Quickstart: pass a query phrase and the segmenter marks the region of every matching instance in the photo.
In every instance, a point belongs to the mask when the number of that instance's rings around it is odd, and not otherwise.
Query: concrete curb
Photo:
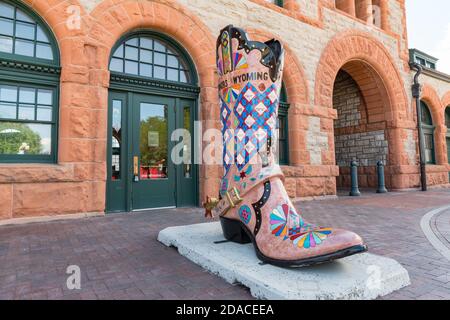
[[[450,249],[440,241],[440,239],[436,236],[431,227],[431,222],[434,216],[435,216],[446,210],[450,210],[450,205],[435,209],[429,212],[422,217],[420,224],[422,230],[424,234],[428,240],[436,250],[448,260],[450,261]]]

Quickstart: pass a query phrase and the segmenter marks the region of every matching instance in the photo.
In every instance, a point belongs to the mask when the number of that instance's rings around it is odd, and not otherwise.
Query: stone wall
[[[357,84],[347,72],[340,71],[337,76],[335,81],[333,95],[333,107],[338,111],[338,117],[334,122],[335,129],[356,126],[360,125],[362,118],[362,114],[361,110],[364,108],[362,96]]]
[[[366,132],[336,136],[335,140],[336,156],[336,164],[341,167],[349,166],[351,161],[356,161],[361,166],[376,166],[378,161],[382,161],[386,165],[388,154],[388,141],[386,140],[384,131],[375,131],[371,132]]]

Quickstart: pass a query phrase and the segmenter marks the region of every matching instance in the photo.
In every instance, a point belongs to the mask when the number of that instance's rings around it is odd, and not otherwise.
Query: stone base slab
[[[221,277],[231,284],[239,283],[249,288],[253,297],[261,299],[289,299],[312,300],[347,299],[373,299],[393,292],[410,284],[410,279],[407,271],[395,260],[368,253],[361,254],[349,257],[330,263],[312,267],[292,269],[281,268],[266,264],[261,264],[255,254],[252,244],[242,245],[229,242],[216,244],[215,242],[224,240],[219,222],[173,227],[162,230],[159,234],[158,240],[165,245],[178,248],[179,253],[205,269]]]

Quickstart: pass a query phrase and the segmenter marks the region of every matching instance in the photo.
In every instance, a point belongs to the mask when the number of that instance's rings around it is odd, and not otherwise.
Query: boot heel
[[[250,237],[249,237],[239,221],[237,221],[221,217],[220,216],[221,227],[222,225],[223,234],[226,240],[234,242],[241,244],[244,244],[251,243],[251,241]]]

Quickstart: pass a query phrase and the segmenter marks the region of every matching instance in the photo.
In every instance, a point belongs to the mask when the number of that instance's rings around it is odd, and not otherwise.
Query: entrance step
[[[251,244],[243,245],[230,242],[222,242],[223,238],[220,222],[166,228],[159,233],[158,240],[165,245],[178,248],[179,253],[205,269],[221,277],[231,284],[239,283],[249,288],[251,293],[255,298],[272,300],[279,299],[316,300],[341,299],[362,300],[375,299],[393,292],[410,284],[410,279],[407,271],[399,263],[392,259],[368,253],[360,254],[319,266],[294,269],[287,269],[260,263]]]

